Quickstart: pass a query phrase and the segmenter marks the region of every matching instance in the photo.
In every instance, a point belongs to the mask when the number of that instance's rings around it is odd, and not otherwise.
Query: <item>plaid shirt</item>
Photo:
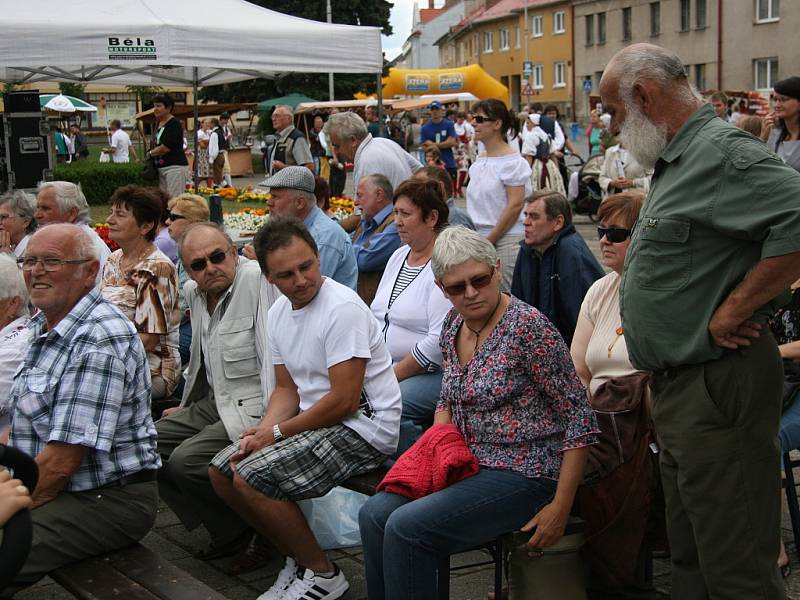
[[[32,344],[16,375],[10,398],[12,421],[10,444],[32,456],[39,455],[50,441],[86,446],[89,450],[80,466],[65,487],[65,491],[80,491],[94,489],[145,469],[160,468],[160,459],[156,451],[156,431],[150,413],[150,375],[145,351],[131,322],[95,289],[81,299],[52,330],[46,332],[46,322],[42,312],[31,320]]]

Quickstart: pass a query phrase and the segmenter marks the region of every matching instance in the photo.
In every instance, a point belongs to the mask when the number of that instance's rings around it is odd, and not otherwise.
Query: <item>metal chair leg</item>
[[[795,547],[795,552],[800,555],[800,506],[798,502],[796,486],[792,468],[792,463],[789,453],[784,453],[782,459],[783,459],[785,483],[785,491],[792,529]]]
[[[494,584],[495,600],[502,600],[503,582],[504,556],[504,549],[502,537],[497,537],[495,544],[495,552],[494,556],[495,560],[494,569]]]
[[[437,575],[437,596],[438,600],[449,600],[449,590],[450,568],[450,557],[448,556],[441,559],[440,558]]]

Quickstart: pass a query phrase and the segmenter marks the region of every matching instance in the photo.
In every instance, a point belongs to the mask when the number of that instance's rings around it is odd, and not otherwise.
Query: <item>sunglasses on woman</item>
[[[223,262],[227,255],[227,251],[217,250],[209,255],[207,260],[206,258],[202,258],[192,261],[189,266],[192,271],[199,272],[205,270],[209,261],[213,264],[217,265]]]
[[[480,115],[474,115],[473,120],[477,123],[481,124],[488,121],[494,121],[497,119],[493,119],[489,117]]]
[[[598,240],[600,240],[605,236],[608,242],[613,243],[622,243],[631,236],[631,229],[617,228],[608,228],[598,227],[597,230],[598,236]]]
[[[176,221],[182,219],[186,219],[186,217],[182,215],[175,213],[172,212],[168,213],[167,218],[172,221]]]
[[[472,278],[467,281],[448,285],[442,285],[442,288],[448,296],[458,296],[462,295],[466,292],[467,284],[476,290],[486,288],[490,284],[495,272],[495,267],[492,267],[491,271],[487,274]]]

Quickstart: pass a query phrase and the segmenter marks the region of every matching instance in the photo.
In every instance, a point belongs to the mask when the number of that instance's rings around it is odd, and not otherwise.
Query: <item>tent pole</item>
[[[199,188],[198,167],[198,122],[199,118],[198,99],[198,68],[193,66],[193,148],[194,152],[193,169],[193,177],[194,191],[196,194]]]
[[[384,126],[383,109],[382,84],[382,73],[378,71],[377,76],[377,109],[379,124],[379,130],[381,137],[385,136]]]

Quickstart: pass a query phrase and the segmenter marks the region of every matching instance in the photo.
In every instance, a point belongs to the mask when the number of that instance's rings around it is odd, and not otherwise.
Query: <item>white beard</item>
[[[623,145],[643,168],[647,170],[652,169],[668,144],[667,135],[667,129],[665,124],[657,126],[649,120],[635,103],[625,101],[625,120],[620,129],[619,138]]]

